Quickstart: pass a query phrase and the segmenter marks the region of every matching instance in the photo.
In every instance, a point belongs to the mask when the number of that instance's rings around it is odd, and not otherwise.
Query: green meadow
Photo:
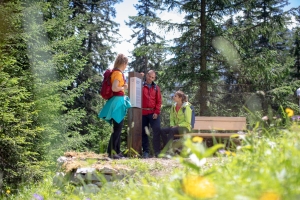
[[[200,137],[184,138],[181,154],[168,159],[162,158],[162,162],[171,159],[175,159],[179,160],[182,167],[178,168],[170,168],[171,172],[165,175],[153,176],[150,173],[151,170],[144,159],[127,159],[120,161],[125,165],[133,167],[136,171],[134,175],[126,177],[124,179],[104,184],[97,193],[87,192],[77,192],[74,186],[66,182],[60,187],[53,184],[53,178],[54,174],[50,173],[42,182],[32,185],[24,185],[20,187],[20,191],[16,194],[7,189],[4,199],[22,200],[26,199],[51,200],[57,199],[72,200],[115,199],[137,200],[142,199],[157,200],[186,199],[211,199],[222,200],[226,199],[239,200],[281,200],[285,199],[292,200],[300,199],[300,161],[299,157],[300,153],[300,124],[296,121],[288,121],[285,126],[276,126],[276,122],[264,128],[258,123],[256,127],[241,138],[242,142],[237,146],[232,145],[231,148],[224,148],[224,144],[215,144],[213,147],[207,148]],[[155,168],[165,167],[157,164]]]

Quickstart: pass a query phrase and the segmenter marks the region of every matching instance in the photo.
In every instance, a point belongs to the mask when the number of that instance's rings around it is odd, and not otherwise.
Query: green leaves
[[[157,71],[161,70],[163,61],[165,60],[166,52],[166,43],[161,35],[156,30],[156,24],[160,22],[160,20],[157,16],[157,12],[162,9],[161,6],[161,2],[157,1],[139,1],[139,4],[135,5],[138,12],[138,16],[129,16],[129,22],[125,22],[129,27],[133,28],[134,34],[131,35],[131,41],[133,41],[135,47],[133,51],[134,60],[130,63],[130,67],[137,72],[142,72],[146,73],[150,69]]]
[[[182,158],[179,158],[182,163],[188,167],[198,172],[201,170],[202,166],[206,164],[206,158],[210,158],[214,156],[218,150],[224,148],[224,144],[216,144],[213,146],[209,148],[208,149],[202,141],[203,139],[199,137],[194,137],[193,139],[189,137],[185,137],[184,140],[183,145],[183,149],[181,154]],[[188,159],[185,158],[190,158]]]

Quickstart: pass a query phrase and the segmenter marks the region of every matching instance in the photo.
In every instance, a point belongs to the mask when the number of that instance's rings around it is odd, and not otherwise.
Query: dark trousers
[[[188,129],[185,127],[170,127],[168,128],[162,128],[161,130],[161,134],[164,146],[165,147],[169,142],[172,143],[169,141],[173,141],[174,137],[174,135],[176,135],[183,134],[188,132]]]
[[[149,141],[148,136],[146,133],[146,129],[150,130],[149,129],[149,125],[151,126],[153,134],[153,137],[152,142],[155,155],[156,157],[160,152],[160,115],[158,115],[157,119],[153,119],[153,114],[149,114],[147,115],[143,115],[142,118],[142,146],[143,152],[145,152],[149,153]]]
[[[124,120],[123,120],[119,123],[118,123],[113,119],[112,118],[113,128],[113,133],[111,135],[108,145],[107,152],[109,156],[113,155],[114,154],[119,154],[121,152],[120,149],[120,138],[123,125]]]

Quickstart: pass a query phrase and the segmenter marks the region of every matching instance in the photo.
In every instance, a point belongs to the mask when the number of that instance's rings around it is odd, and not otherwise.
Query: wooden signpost
[[[131,156],[135,156],[137,153],[141,155],[142,151],[142,87],[143,77],[140,73],[134,72],[129,72],[128,75],[129,76],[128,81],[129,88],[128,89],[128,96],[129,96],[132,107],[128,111],[128,119],[129,133],[127,141],[127,145],[129,150],[128,155]]]

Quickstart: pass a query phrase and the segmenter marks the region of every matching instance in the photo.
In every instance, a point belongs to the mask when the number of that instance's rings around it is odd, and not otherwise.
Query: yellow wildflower
[[[279,200],[281,199],[279,194],[274,192],[266,192],[263,194],[262,195],[259,199],[260,200]]]
[[[214,184],[208,179],[204,177],[196,175],[188,175],[183,179],[182,186],[183,191],[188,195],[197,198],[211,198],[215,196],[216,194],[216,190]]]
[[[294,116],[294,111],[292,109],[288,108],[286,108],[285,111],[288,117],[290,117]]]
[[[10,194],[11,193],[9,189],[8,191],[7,189],[6,194]]]
[[[202,137],[196,136],[197,137],[193,137],[192,140],[193,142],[197,142],[202,143],[203,139]]]
[[[225,154],[228,156],[236,156],[236,153],[229,151],[225,151]]]

